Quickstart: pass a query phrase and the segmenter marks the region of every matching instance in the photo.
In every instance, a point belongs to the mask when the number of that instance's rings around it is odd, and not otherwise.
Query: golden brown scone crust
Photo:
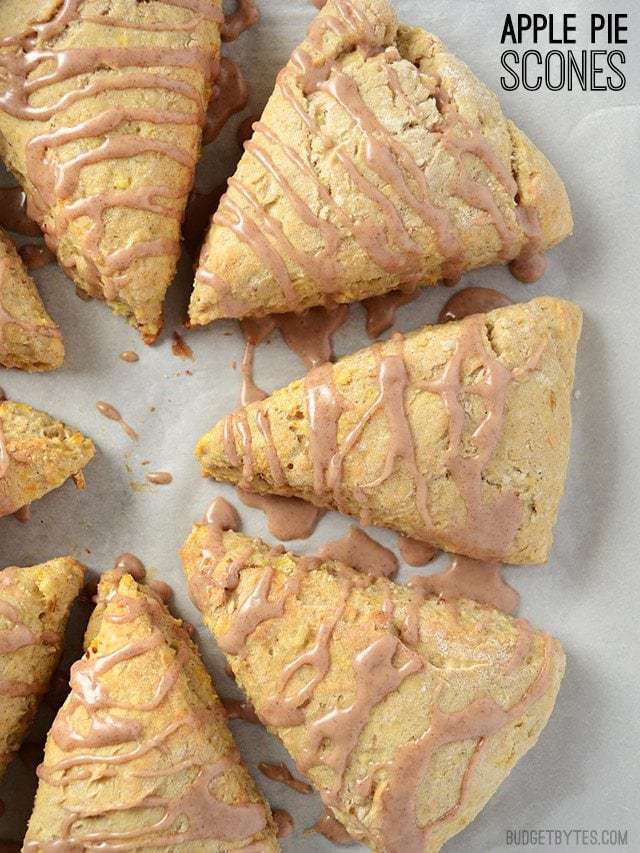
[[[64,357],[64,347],[59,329],[49,316],[42,302],[34,281],[28,273],[10,238],[0,228],[0,364],[8,368],[17,368],[30,372],[52,371],[62,364]]]
[[[236,533],[225,532],[217,560],[203,559],[202,547],[211,547],[206,524],[195,526],[181,553],[188,579],[199,584],[198,602],[208,627],[224,649],[235,676],[260,716],[279,737],[350,833],[381,853],[434,851],[472,820],[520,758],[533,745],[551,713],[564,669],[564,654],[558,641],[503,613],[468,600],[446,601],[427,596],[419,607],[419,632],[410,638],[404,622],[416,599],[409,588],[363,575],[338,563],[298,558]],[[479,722],[472,737],[454,738],[435,748],[429,761],[416,745],[452,715],[491,700],[508,712],[504,724],[482,738],[490,728]],[[238,613],[268,572],[273,572],[266,593],[269,602],[285,599],[279,616],[254,620],[242,647],[224,647]],[[273,723],[273,697],[299,697],[312,678],[317,684],[301,708],[303,721],[292,725]],[[341,779],[334,763],[346,757],[335,724],[341,713],[355,726],[356,738]],[[306,666],[298,667],[300,656],[316,648],[324,626],[330,625],[328,668],[320,672],[308,657]],[[380,691],[370,708],[365,701],[367,680],[375,686],[407,665],[408,669],[396,689]],[[393,651],[392,658],[381,656],[368,672],[358,669],[357,658],[377,643]],[[309,763],[316,721],[325,717],[327,742]],[[229,568],[232,562],[239,571],[238,587],[229,590]],[[408,751],[411,761],[403,772],[400,763]],[[283,685],[282,678],[286,667],[292,678]],[[291,586],[288,596],[282,593],[286,583]]]
[[[428,285],[468,270],[515,259],[530,242],[534,228],[537,250],[544,250],[570,235],[574,224],[564,184],[543,154],[503,115],[497,98],[438,38],[419,28],[400,25],[388,0],[329,0],[283,71],[212,224],[202,252],[190,306],[191,324],[205,324],[222,317],[255,316],[365,299],[402,286]],[[342,91],[314,90],[314,74],[328,62],[333,64],[329,81],[341,80]],[[308,87],[300,70],[302,56],[310,69]]]
[[[222,707],[198,653],[183,626],[147,587],[137,584],[129,575],[105,574],[100,582],[98,606],[86,633],[86,655],[75,667],[104,665],[110,654],[120,655],[115,665],[98,672],[94,680],[107,704],[101,709],[87,709],[80,703],[74,707],[75,691],[68,697],[48,737],[37,795],[23,849],[30,851],[49,849],[48,844],[69,842],[73,849],[98,849],[98,838],[110,850],[125,838],[131,850],[201,853],[241,849],[254,842],[266,851],[279,851],[271,814],[237,752]],[[208,812],[214,812],[221,802],[238,810],[233,832],[241,835],[258,813],[262,829],[237,840],[220,841],[209,833]],[[99,746],[83,742],[91,721],[110,715],[126,726],[139,727],[135,741],[120,737],[118,743]],[[80,735],[78,744],[61,748],[57,738],[64,719]],[[167,824],[152,830],[168,811],[162,803],[173,798],[186,806],[175,810]],[[198,791],[198,778],[224,760],[219,772],[212,772],[209,784]],[[69,825],[69,813],[76,807],[79,819]],[[121,757],[139,748],[139,756],[125,761]],[[171,671],[175,676],[168,683],[163,681]],[[57,763],[66,761],[71,766],[56,768]],[[155,702],[156,690],[162,694],[159,702]]]
[[[195,452],[205,475],[240,484],[252,491],[292,494],[321,506],[328,506],[448,550],[481,559],[497,558],[515,564],[540,563],[547,559],[552,541],[552,531],[564,485],[571,430],[570,407],[577,341],[581,330],[581,309],[569,302],[545,297],[485,314],[481,330],[485,351],[511,372],[496,448],[481,473],[480,506],[489,516],[473,528],[469,510],[447,458],[451,437],[451,421],[442,395],[420,387],[441,377],[454,355],[468,320],[427,327],[406,336],[401,348],[396,339],[369,347],[339,360],[329,370],[342,409],[337,428],[337,449],[343,453],[352,430],[361,422],[380,393],[378,360],[401,351],[408,380],[403,395],[405,422],[409,424],[418,469],[427,487],[427,502],[432,523],[428,528],[419,508],[415,476],[404,460],[395,457],[390,475],[373,488],[362,488],[382,476],[394,436],[388,414],[378,408],[344,458],[339,489],[318,490],[310,440],[312,436],[305,380],[299,380],[222,421],[200,439]],[[514,536],[504,549],[490,527],[503,519],[488,510],[509,492],[518,496],[522,513]],[[457,456],[473,455],[477,448],[472,434],[490,410],[485,397],[460,393],[465,421],[463,446]],[[464,360],[462,392],[478,380],[479,359],[475,356]],[[266,411],[273,447],[257,419]],[[230,424],[237,455],[233,459],[225,436]],[[278,454],[281,482],[275,476],[271,450]],[[251,437],[249,455],[241,430],[245,421]]]
[[[28,193],[30,214],[39,222],[66,273],[89,295],[107,300],[114,311],[130,319],[148,343],[161,331],[163,297],[173,278],[180,249],[180,226],[201,145],[203,117],[212,89],[212,74],[219,50],[220,0],[201,0],[197,3],[164,3],[157,0],[86,0],[73,13],[73,2],[64,5],[72,11],[66,27],[41,30],[35,41],[35,50],[69,51],[78,69],[76,74],[40,87],[30,95],[29,105],[45,109],[69,96],[51,115],[45,110],[35,118],[8,103],[0,104],[0,154]],[[55,21],[61,5],[52,3],[29,4],[12,0],[0,26],[0,36],[14,36],[29,31],[30,21]],[[10,45],[0,50],[0,93],[11,91],[10,64],[21,49]],[[40,146],[33,138],[86,123],[87,131],[66,142]],[[61,163],[85,156],[77,177],[55,192],[52,181],[62,175]],[[91,155],[99,145],[113,145],[110,157]],[[52,62],[42,62],[30,78],[52,70]],[[125,140],[137,150],[118,149]],[[72,93],[85,92],[80,100]]]
[[[11,567],[0,571],[0,641],[16,630],[27,634],[23,639],[24,645],[13,644],[14,650],[0,651],[0,778],[23,740],[42,696],[57,665],[61,654],[65,629],[70,609],[82,585],[85,568],[71,557],[62,557],[31,567]],[[10,617],[18,617],[18,626]]]
[[[0,517],[8,515],[40,498],[60,485],[70,477],[77,477],[76,484],[80,489],[85,486],[80,472],[96,453],[93,441],[46,414],[22,403],[7,400],[0,402],[0,441],[8,458],[4,475],[0,477]],[[5,466],[0,466],[0,474]]]

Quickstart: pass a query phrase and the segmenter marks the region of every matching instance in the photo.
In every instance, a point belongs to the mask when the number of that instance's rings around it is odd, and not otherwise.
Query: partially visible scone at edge
[[[523,754],[535,743],[550,715],[564,670],[564,655],[559,642],[518,619],[472,601],[439,599],[382,578],[374,579],[337,562],[295,557],[239,534],[202,524],[195,526],[181,553],[193,597],[259,717],[280,739],[348,832],[380,853],[433,853],[474,818]]]
[[[221,0],[148,0],[86,0],[82,2],[36,4],[5,0],[0,28],[0,154],[27,192],[29,214],[39,223],[65,271],[85,294],[107,301],[116,313],[126,316],[150,344],[161,330],[163,298],[172,280],[180,250],[180,228],[199,153],[205,114],[217,70],[220,40]]]
[[[39,786],[23,849],[27,851],[113,849],[187,851],[202,853],[243,849],[279,851],[271,814],[240,758],[227,725],[224,708],[213,689],[210,678],[183,624],[172,616],[156,594],[126,574],[108,573],[100,582],[97,611],[86,635],[86,653],[71,669],[71,693],[58,714],[47,739]]]
[[[237,484],[250,491],[290,495],[352,515],[454,553],[518,564],[545,562],[551,549],[553,527],[564,485],[571,433],[571,399],[577,342],[581,327],[581,310],[571,302],[545,297],[396,337],[310,371],[307,377],[227,416],[199,440],[196,452],[204,474]]]
[[[35,284],[28,272],[9,237],[0,228],[0,365],[9,368],[17,368],[30,372],[50,371],[60,366],[64,358],[64,347],[59,329],[47,313]]]
[[[79,489],[85,487],[81,471],[95,454],[95,448],[92,441],[49,415],[26,404],[5,400],[0,402],[0,517],[10,514],[38,499],[59,486],[70,477],[74,478]]]
[[[503,113],[497,97],[436,37],[417,27],[402,26],[388,0],[328,0],[283,71],[216,213],[202,251],[190,307],[191,324],[205,324],[221,317],[243,317],[302,310],[315,305],[352,302],[400,288],[409,290],[444,279],[455,280],[462,272],[491,264],[511,263],[515,277],[532,282],[545,271],[543,251],[572,233],[572,215],[563,183],[547,159]]]
[[[0,778],[20,746],[61,655],[65,628],[70,609],[83,584],[84,566],[69,557],[62,557],[31,567],[9,567],[0,571]]]

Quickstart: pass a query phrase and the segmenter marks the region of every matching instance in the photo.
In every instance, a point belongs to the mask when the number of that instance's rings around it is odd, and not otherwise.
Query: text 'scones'
[[[581,309],[563,300],[544,298],[399,336],[313,370],[306,377],[228,416],[200,439],[196,452],[204,474],[236,483],[252,491],[291,495],[362,518],[363,522],[386,526],[449,551],[477,558],[516,563],[543,563],[549,554],[556,515],[564,484],[570,439],[570,405],[577,340],[581,329]]]
[[[279,850],[269,808],[258,792],[235,747],[223,709],[197,651],[181,622],[174,619],[155,594],[126,575],[108,574],[101,580],[98,609],[89,626],[85,656],[71,668],[71,693],[59,713],[48,736],[36,799],[25,841],[25,850],[109,848],[204,851],[226,851],[249,847],[269,851]]]
[[[6,400],[0,402],[0,517],[10,514],[40,498],[63,483],[70,477],[74,477],[79,488],[85,487],[81,471],[95,454],[95,448],[92,441],[49,415],[22,403]]]
[[[13,244],[0,228],[0,365],[10,368],[17,368],[30,372],[53,370],[61,365],[64,358],[64,347],[59,329],[47,313],[34,282],[28,273]]]
[[[560,643],[522,621],[468,600],[442,600],[386,580],[367,577],[337,562],[295,557],[233,532],[221,532],[226,523],[197,525],[183,549],[183,558],[193,597],[261,720],[275,732],[350,834],[382,853],[424,853],[435,850],[472,820],[523,754],[535,743],[551,712],[565,666]]]
[[[523,280],[533,280],[544,272],[543,250],[565,238],[572,231],[572,217],[564,185],[546,158],[502,112],[497,98],[434,36],[421,29],[399,25],[388,0],[329,0],[277,79],[277,84],[215,215],[201,255],[190,308],[191,324],[204,324],[221,317],[242,317],[303,310],[311,306],[363,299],[401,287],[407,289],[445,279],[455,279],[464,271],[492,264],[512,262],[512,272]]]
[[[107,12],[99,5],[71,1],[45,4],[47,17],[34,20],[33,3],[15,4],[12,19],[2,22],[0,50],[0,153],[27,193],[29,214],[39,223],[65,271],[86,294],[107,300],[115,312],[128,317],[148,343],[154,340],[161,327],[164,295],[173,277],[180,248],[180,228],[201,142],[204,115],[217,71],[221,1],[116,3]]]
[[[65,628],[70,609],[81,588],[84,572],[83,567],[73,559],[64,557],[31,567],[10,567],[0,571],[0,778],[11,759],[20,746],[61,655]]]

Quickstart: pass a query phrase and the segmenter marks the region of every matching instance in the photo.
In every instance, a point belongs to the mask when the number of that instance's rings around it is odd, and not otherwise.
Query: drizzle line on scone
[[[432,201],[428,177],[405,146],[387,129],[366,104],[356,82],[331,57],[318,66],[306,49],[295,49],[289,65],[279,73],[277,83],[281,93],[311,133],[342,167],[355,185],[378,208],[385,226],[353,220],[323,184],[314,167],[280,138],[274,129],[261,120],[254,125],[254,136],[244,147],[275,182],[302,222],[322,236],[322,247],[308,251],[298,246],[245,182],[234,176],[212,221],[228,229],[249,246],[279,284],[290,310],[300,309],[299,297],[287,261],[293,261],[320,289],[327,301],[339,286],[340,266],[337,253],[342,239],[339,223],[382,270],[399,278],[396,286],[412,289],[420,283],[419,263],[423,250],[411,234],[403,216],[380,188],[391,185],[402,201],[435,234],[441,259],[440,278],[456,281],[465,265],[464,251],[452,214]],[[440,137],[442,145],[454,156],[454,175],[448,191],[486,215],[495,228],[501,244],[499,259],[513,262],[513,274],[529,282],[544,273],[540,228],[535,212],[521,206],[516,179],[485,136],[462,117],[450,93],[435,78],[428,83],[440,117],[432,132]],[[331,31],[355,46],[367,58],[380,55],[391,94],[415,112],[392,63],[402,60],[396,47],[379,48],[371,22],[352,3],[342,0],[334,4],[337,15],[321,15],[315,20],[308,34],[309,47],[320,50],[325,32]],[[332,138],[308,110],[308,97],[317,91],[330,95],[363,134],[367,167],[379,178],[380,186],[361,170],[345,147]],[[496,180],[501,192],[515,205],[515,226],[508,223],[490,189],[462,175],[462,159],[465,154],[478,158]],[[304,200],[260,140],[261,136],[293,165],[302,177],[311,181],[322,207],[331,211],[335,222],[328,221]],[[227,313],[243,313],[241,301],[219,275],[206,270],[206,256],[197,274],[197,281],[214,286]],[[233,194],[245,203],[241,206],[233,199]]]
[[[147,653],[165,642],[158,624],[162,605],[152,594],[139,599],[130,598],[116,590],[108,600],[119,605],[119,612],[106,614],[105,619],[120,623],[132,622],[143,613],[150,619],[152,629],[147,637],[131,640],[108,654],[90,652],[73,665],[71,672],[71,696],[52,727],[51,736],[63,751],[73,753],[54,764],[42,764],[37,774],[49,784],[62,790],[75,779],[85,778],[92,765],[101,765],[105,774],[113,767],[125,765],[162,746],[175,731],[199,728],[209,711],[184,715],[147,740],[141,741],[142,722],[114,713],[117,709],[150,712],[169,700],[190,651],[188,635],[176,626],[175,632],[176,652],[173,662],[159,677],[153,697],[148,702],[134,704],[115,699],[101,682],[101,678],[117,665]],[[108,829],[90,832],[74,831],[74,826],[96,815],[90,803],[65,802],[64,808],[68,815],[62,826],[61,839],[52,842],[29,840],[24,850],[42,851],[59,847],[64,840],[70,847],[106,843],[119,839],[130,845],[151,837],[154,843],[163,846],[199,840],[212,836],[228,839],[249,838],[266,827],[265,809],[258,803],[226,803],[211,792],[211,787],[240,758],[234,750],[212,764],[201,764],[194,758],[186,758],[177,769],[195,768],[197,774],[188,786],[172,795],[150,796],[144,805],[162,812],[158,820],[115,836]],[[136,743],[130,750],[111,754],[91,753],[95,748]],[[138,812],[142,802],[124,800],[118,804],[121,812]],[[78,729],[76,710],[84,708],[89,724]],[[185,819],[189,828],[181,830],[178,822]]]
[[[415,383],[418,389],[441,397],[449,418],[449,437],[445,463],[466,506],[466,522],[448,526],[446,533],[456,541],[456,551],[474,550],[495,558],[504,555],[517,532],[522,512],[520,499],[513,491],[505,491],[490,504],[485,504],[481,497],[482,475],[496,448],[503,425],[507,391],[510,383],[537,367],[546,343],[546,338],[522,367],[511,371],[505,367],[484,340],[485,315],[474,315],[463,320],[454,351],[437,379]],[[321,501],[331,494],[338,509],[346,510],[341,493],[343,464],[373,417],[380,412],[384,415],[391,435],[382,471],[374,480],[357,484],[362,503],[366,505],[367,492],[378,487],[389,478],[399,463],[406,467],[414,482],[416,501],[424,528],[423,539],[437,541],[429,506],[429,479],[417,466],[415,442],[404,399],[410,382],[404,359],[402,335],[396,334],[392,340],[396,352],[377,359],[378,396],[339,444],[337,439],[338,423],[344,408],[334,386],[332,365],[324,365],[312,371],[305,380],[307,413],[309,421],[309,454],[314,470],[313,485],[315,496]],[[241,487],[250,488],[254,470],[253,443],[245,410],[228,417],[225,427],[225,450],[230,464],[235,465],[242,459]],[[474,454],[465,456],[462,440],[465,412],[460,396],[463,392],[481,397],[486,403],[487,413],[473,434]],[[272,475],[278,462],[276,490],[285,491],[284,474],[275,446],[265,431],[261,430]],[[482,372],[481,380],[462,386],[462,366],[471,357],[480,358]],[[236,448],[235,429],[241,440],[240,457]]]

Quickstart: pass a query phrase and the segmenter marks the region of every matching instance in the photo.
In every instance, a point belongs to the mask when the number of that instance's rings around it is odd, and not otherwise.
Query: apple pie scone
[[[95,454],[95,448],[92,441],[49,415],[22,403],[5,400],[0,402],[0,517],[8,515],[42,497],[72,477],[79,488],[85,487],[82,471]]]
[[[391,338],[329,364],[320,365],[302,379],[227,416],[199,440],[196,451],[204,475],[237,484],[249,491],[290,495],[361,518],[364,523],[385,526],[448,551],[472,557],[521,564],[545,562],[549,552],[568,459],[571,424],[570,406],[577,342],[581,327],[581,310],[573,303],[551,298],[542,298]]]
[[[65,629],[70,609],[81,588],[84,574],[84,567],[72,558],[64,557],[31,567],[10,567],[0,571],[0,777],[19,748],[57,665],[61,654]]]
[[[535,743],[551,712],[564,670],[564,654],[557,640],[532,628],[528,622],[466,599],[448,600],[363,574],[337,562],[310,557],[301,558],[229,530],[233,520],[214,510],[207,513],[208,523],[196,525],[182,552],[192,596],[262,722],[281,739],[302,772],[307,774],[329,808],[353,836],[381,853],[432,853],[473,819],[522,755]]]
[[[127,574],[112,572],[102,577],[98,593],[98,604],[85,638],[86,653],[71,669],[71,693],[57,716],[48,737],[36,800],[25,839],[24,851],[115,849],[142,850],[229,851],[239,849],[278,851],[270,809],[259,794],[234,745],[222,705],[184,624],[173,618],[156,593]]]
[[[163,299],[174,274],[180,247],[180,227],[200,148],[205,113],[218,69],[222,0],[67,0],[63,3],[4,0],[0,25],[0,153],[27,193],[29,214],[38,222],[64,270],[84,293],[107,301],[115,312],[128,317],[148,343],[153,341],[161,328]]]
[[[29,274],[9,237],[0,228],[0,365],[9,368],[17,368],[30,372],[50,371],[60,366],[64,358],[64,347],[59,329],[47,313],[34,281]]]
[[[542,275],[546,263],[542,252],[572,233],[572,215],[564,185],[546,158],[502,112],[497,98],[437,38],[424,30],[400,24],[388,0],[329,0],[277,79],[276,86],[215,215],[202,251],[190,307],[191,324],[205,324],[218,318],[256,316],[365,299],[399,288],[408,290],[443,279],[455,280],[465,271],[495,263],[510,263],[514,275],[529,282]]]

